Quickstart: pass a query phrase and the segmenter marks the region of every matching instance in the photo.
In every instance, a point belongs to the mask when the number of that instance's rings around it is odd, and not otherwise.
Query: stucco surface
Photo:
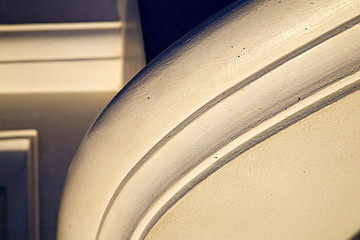
[[[360,228],[360,146],[360,92],[358,91],[313,114],[252,148],[224,166],[190,191],[162,217],[152,229],[146,238],[147,240],[160,239],[311,239],[350,239]]]

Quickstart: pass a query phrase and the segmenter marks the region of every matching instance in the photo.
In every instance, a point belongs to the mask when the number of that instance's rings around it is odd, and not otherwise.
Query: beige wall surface
[[[68,167],[80,143],[83,136],[93,121],[115,94],[115,92],[104,92],[98,93],[59,93],[37,94],[0,94],[0,130],[37,129],[39,136],[39,181],[40,213],[40,239],[55,239],[56,226],[57,222],[57,214],[62,188]]]
[[[190,191],[161,218],[148,234],[146,240],[173,239],[278,239],[349,239],[360,230],[360,110],[360,92],[358,91],[313,114],[252,148],[224,166]]]

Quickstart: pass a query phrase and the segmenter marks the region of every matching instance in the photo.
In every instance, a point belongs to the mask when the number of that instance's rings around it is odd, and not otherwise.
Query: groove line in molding
[[[132,168],[119,185],[108,204],[101,220],[97,233],[96,239],[99,239],[100,233],[105,220],[117,197],[132,176],[140,169],[142,165],[169,141],[172,137],[176,135],[189,124],[215,106],[238,91],[254,82],[258,79],[293,59],[331,39],[336,36],[352,28],[360,22],[360,15],[323,34],[311,41],[261,69],[237,84],[216,97],[205,105],[199,109],[178,125],[161,139],[154,147],[149,150],[139,162]],[[331,86],[334,82],[328,82],[319,89],[327,86]],[[315,92],[310,92],[308,96],[309,96]],[[274,117],[275,115],[269,116]],[[274,114],[279,114],[278,112]],[[266,119],[263,119],[264,122]]]
[[[292,106],[253,128],[249,131],[241,135],[207,158],[201,161],[201,163],[191,170],[183,177],[173,184],[171,188],[158,198],[143,217],[137,225],[138,227],[130,239],[145,239],[150,230],[165,213],[178,201],[187,193],[197,185],[226,164],[241,154],[258,144],[301,120],[346,96],[360,89],[360,71],[354,74],[345,78],[340,81],[335,83]]]

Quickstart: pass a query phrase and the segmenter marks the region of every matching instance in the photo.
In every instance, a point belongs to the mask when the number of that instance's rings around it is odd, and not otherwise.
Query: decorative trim
[[[12,130],[10,131],[0,131],[0,143],[1,147],[0,151],[4,152],[24,152],[26,155],[26,166],[27,184],[28,206],[27,205],[28,213],[28,240],[39,240],[40,236],[39,232],[40,228],[39,221],[39,200],[38,165],[38,136],[36,130]]]
[[[336,101],[349,94],[360,89],[360,71],[357,74],[345,79],[337,84],[321,91],[318,93],[300,102],[279,113],[273,117],[263,122],[226,145],[221,149],[202,160],[203,161],[190,171],[186,173],[171,186],[166,192],[153,202],[151,206],[143,216],[135,228],[131,239],[145,239],[150,230],[165,213],[169,209],[188,192],[194,187],[227,163],[254,146],[304,118]]]
[[[28,62],[20,62],[9,64],[0,64],[0,73],[2,77],[2,81],[0,81],[0,94],[56,93],[93,92],[116,92],[123,86],[121,68],[121,60],[117,59],[94,59],[92,60],[86,59],[84,60],[48,61]]]
[[[0,25],[0,33],[13,32],[19,33],[26,32],[46,32],[69,31],[86,31],[90,30],[95,31],[120,29],[122,26],[122,22],[80,22],[78,23],[55,23],[33,24],[18,24]]]
[[[236,3],[173,46],[149,65],[119,93],[99,117],[86,136],[69,170],[60,210],[58,239],[144,239],[149,230],[172,205],[197,184],[232,159],[253,146],[303,118],[360,88],[360,32],[359,2],[317,1],[316,5],[305,2],[282,2],[270,0],[252,2],[244,6]],[[88,203],[83,199],[92,199]]]
[[[98,23],[72,23],[40,24],[1,25],[0,30],[1,35],[0,40],[1,44],[0,49],[2,53],[0,57],[0,64],[21,62],[33,62],[50,60],[57,61],[92,59],[120,58],[121,54],[120,30],[122,25],[121,22],[114,22],[104,23],[100,22]]]
[[[4,79],[0,83],[0,93],[58,92],[93,91],[117,91],[124,85],[121,72],[122,58],[122,22],[96,22],[94,23],[72,23],[38,24],[0,25],[0,72]]]

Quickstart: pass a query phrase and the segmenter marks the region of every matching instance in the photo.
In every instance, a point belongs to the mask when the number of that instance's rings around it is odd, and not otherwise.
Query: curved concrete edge
[[[85,138],[69,170],[59,214],[58,239],[143,239],[156,221],[172,204],[196,184],[238,154],[289,125],[349,93],[359,88],[360,44],[356,41],[360,36],[358,11],[360,4],[354,1],[325,1],[307,2],[256,1],[244,6],[234,5],[173,46],[143,70],[113,100],[100,116]]]

